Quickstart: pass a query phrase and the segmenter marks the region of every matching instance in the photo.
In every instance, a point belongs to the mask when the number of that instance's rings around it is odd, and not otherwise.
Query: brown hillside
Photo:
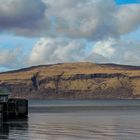
[[[69,63],[50,65],[37,66],[9,72],[4,73],[0,73],[0,86],[9,88],[12,93],[12,97],[36,98],[89,98],[87,99],[96,98],[140,98],[140,67],[132,66],[127,66],[111,64],[96,64],[83,62],[81,63]]]

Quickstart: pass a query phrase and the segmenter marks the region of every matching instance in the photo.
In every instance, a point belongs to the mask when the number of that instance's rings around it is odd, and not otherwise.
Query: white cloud
[[[100,64],[101,63],[103,62],[123,64],[132,65],[140,65],[140,42],[130,42],[119,40],[110,39],[106,40],[100,41],[96,43],[95,44],[93,47],[93,54],[95,53],[99,55],[104,56],[104,59],[99,59]]]
[[[56,32],[57,32],[63,36],[65,36],[73,38],[86,38],[92,40],[96,40],[108,37],[109,36],[116,36],[115,25],[115,21],[114,16],[116,9],[115,4],[113,0],[107,0],[103,5],[103,0],[85,0],[87,1],[81,0],[71,0],[73,1],[65,0],[60,0],[59,3],[54,0],[46,0],[47,3],[50,7],[48,11],[47,11],[49,15],[53,15],[56,19]]]
[[[116,21],[118,26],[117,29],[120,35],[122,34],[126,34],[130,32],[135,31],[140,25],[140,5],[138,4],[132,4],[134,5],[122,6],[120,7],[118,12],[116,16],[117,20]]]
[[[115,40],[111,39],[110,39],[106,41],[105,40],[101,41],[99,41],[96,43],[94,48],[93,49],[93,53],[96,53],[105,57],[111,58],[114,54],[115,52],[115,48],[112,46],[116,44]]]
[[[140,9],[140,5],[136,4],[131,5],[119,6],[116,5],[114,0],[106,0],[104,3],[104,0],[59,0],[59,3],[54,0],[44,0],[48,6],[47,15],[55,17],[55,30],[54,35],[57,36],[66,36],[72,38],[85,38],[93,41],[111,38],[117,38],[121,36],[122,35],[132,32],[137,29],[140,25],[140,15],[139,17]]]
[[[21,48],[17,47],[13,49],[8,50],[10,49],[0,49],[0,65],[1,67],[10,68],[19,68],[23,66],[24,65],[24,61],[22,56],[22,52]]]
[[[85,58],[84,60],[88,62],[97,63],[108,63],[111,61],[106,57],[104,57],[104,56],[94,52],[90,53],[90,55],[86,57]]]
[[[4,67],[10,69],[15,69],[27,66],[36,65],[46,64],[50,64],[68,62],[89,61],[95,63],[114,63],[132,65],[140,65],[140,42],[127,42],[120,40],[110,39],[102,41],[98,41],[98,42],[94,44],[93,49],[88,51],[88,56],[87,53],[87,45],[85,41],[83,40],[75,40],[60,38],[41,38],[35,45],[29,55],[25,54],[27,55],[24,54],[21,48],[8,49],[4,49],[4,48],[0,50],[0,67]]]
[[[19,35],[41,36],[42,37],[46,36],[50,37],[51,36],[62,37],[75,38],[73,39],[79,38],[83,38],[91,40],[99,40],[106,39],[110,37],[115,38],[133,31],[137,29],[138,26],[140,26],[140,15],[139,17],[140,9],[140,5],[135,5],[117,6],[113,0],[106,0],[104,3],[104,0],[59,0],[59,2],[56,0],[1,0],[0,11],[0,29],[5,31],[6,30],[11,31]]]
[[[124,54],[124,63],[123,61],[124,64],[133,65],[140,65],[140,54],[139,56],[140,52],[140,48],[139,50],[135,51],[137,50],[131,51],[129,51]],[[137,51],[138,51],[138,52],[137,53]]]
[[[84,58],[85,54],[84,48],[85,50],[85,45],[84,41],[78,41],[66,39],[56,38],[43,38],[39,40],[33,48],[30,55],[29,54],[28,65],[46,64],[56,63],[65,62],[80,61]]]
[[[113,62],[116,63],[131,65],[140,65],[140,42],[124,42],[120,41],[119,43],[118,41],[115,47],[115,55],[113,57]]]
[[[140,5],[132,4],[134,5],[117,6],[113,0],[58,0],[1,0],[0,9],[0,31],[5,31],[11,32],[17,35],[28,36],[32,37],[35,36],[42,37],[36,44],[33,48],[29,56],[24,56],[21,51],[14,50],[10,50],[0,49],[0,66],[9,67],[13,67],[17,68],[19,66],[45,64],[64,62],[78,61],[82,61],[105,62],[119,63],[123,64],[140,65],[140,48],[139,50],[140,43],[129,43],[125,41],[124,42],[120,41],[121,36],[125,35],[136,30],[140,25]],[[89,56],[87,56],[85,43],[83,40],[96,43],[95,44],[91,52],[92,53],[88,52]]]

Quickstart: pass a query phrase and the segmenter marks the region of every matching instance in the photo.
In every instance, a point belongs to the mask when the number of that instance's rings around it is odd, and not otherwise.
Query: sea
[[[59,140],[140,140],[140,100],[131,100],[126,100],[29,100],[29,111],[28,118],[26,119],[10,121],[4,123],[0,122],[0,140]]]

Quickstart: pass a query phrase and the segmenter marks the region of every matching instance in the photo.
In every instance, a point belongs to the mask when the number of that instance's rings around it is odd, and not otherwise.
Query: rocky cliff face
[[[91,99],[96,98],[101,99],[106,98],[110,99],[115,98],[140,98],[140,67],[123,66],[117,65],[113,65],[109,64],[103,65],[88,63],[71,63],[69,64],[61,64],[46,66],[42,66],[34,67],[6,73],[0,73],[0,86],[9,88],[8,89],[12,92],[11,97],[34,98],[49,98],[54,99],[58,98],[77,99]]]

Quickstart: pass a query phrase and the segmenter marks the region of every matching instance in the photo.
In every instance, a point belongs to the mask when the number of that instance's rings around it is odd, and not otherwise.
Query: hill
[[[128,66],[112,64],[97,64],[86,62],[82,62],[80,63],[63,63],[59,64],[49,65],[36,66],[19,70],[1,73],[0,74],[0,87],[6,87],[12,92],[11,97],[34,98],[45,99],[43,98],[52,99],[64,98],[71,99],[92,99],[96,98],[101,99],[105,98],[109,99],[113,99],[120,98],[118,99],[131,98],[129,99],[136,98],[140,98],[140,66]]]

